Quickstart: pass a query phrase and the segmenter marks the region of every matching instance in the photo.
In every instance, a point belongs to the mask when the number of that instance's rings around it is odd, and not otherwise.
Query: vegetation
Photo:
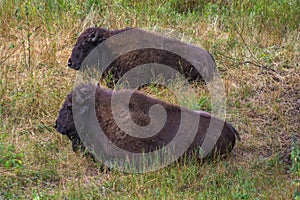
[[[28,0],[16,1],[0,1],[0,120],[0,199],[174,199],[300,199],[300,157],[299,152],[300,108],[300,45],[299,40],[300,2],[296,0],[256,1],[230,1],[182,0],[160,1],[153,0],[139,1],[117,0],[98,1],[60,0],[46,1]],[[127,27],[157,27],[173,29],[192,38],[194,44],[204,47],[214,55],[225,86],[227,98],[227,120],[233,123],[240,132],[242,139],[228,158],[210,162],[181,165],[175,163],[158,171],[144,174],[127,174],[114,170],[108,173],[102,173],[99,166],[85,155],[72,153],[70,141],[55,131],[53,125],[64,98],[71,91],[76,72],[66,67],[71,50],[79,34],[86,28],[95,25],[116,29]],[[198,99],[192,107],[210,110],[210,97],[204,86],[197,83]],[[174,103],[172,95],[150,88],[143,91]]]

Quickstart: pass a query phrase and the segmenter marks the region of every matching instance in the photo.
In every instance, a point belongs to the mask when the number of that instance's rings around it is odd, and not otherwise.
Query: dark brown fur
[[[103,73],[103,78],[107,78],[108,74],[112,75],[111,80],[112,84],[108,86],[111,87],[115,83],[127,72],[131,69],[135,67],[143,64],[156,63],[165,65],[169,66],[178,71],[183,75],[190,81],[198,81],[203,80],[201,75],[193,65],[186,60],[180,56],[172,52],[160,49],[146,48],[148,49],[140,49],[126,53],[120,56],[114,61],[109,66]],[[119,30],[115,30],[111,31],[103,28],[95,27],[86,29],[79,37],[72,51],[71,57],[69,58],[68,65],[71,69],[79,70],[84,59],[96,46],[105,40],[112,36],[120,33],[126,31],[134,29],[130,28]],[[215,70],[215,65],[213,70],[211,70],[205,80],[211,80],[213,75],[213,71]],[[214,63],[213,57],[207,52],[205,55],[209,61]],[[97,39],[91,39],[96,37],[94,36],[97,35]]]
[[[74,98],[80,98],[80,101],[84,103],[78,107],[84,108],[92,102],[92,98],[95,97],[95,108],[98,122],[105,134],[113,144],[121,148],[130,152],[140,153],[143,152],[151,152],[162,147],[170,142],[174,138],[179,126],[181,118],[181,112],[187,112],[193,116],[200,116],[198,131],[192,143],[184,155],[189,155],[201,145],[206,134],[207,129],[212,118],[210,114],[202,111],[193,111],[174,105],[166,103],[160,100],[149,97],[139,92],[135,92],[131,97],[129,105],[130,116],[133,121],[140,126],[144,126],[150,123],[149,113],[149,109],[152,105],[157,104],[163,106],[167,114],[167,119],[165,124],[161,131],[155,135],[147,138],[140,138],[129,135],[122,131],[117,125],[111,109],[111,101],[112,91],[101,88],[90,84],[90,85],[74,88],[81,93],[80,97],[73,97]],[[72,142],[74,152],[80,147],[84,149],[75,127],[72,109],[72,98],[73,92],[68,95],[59,113],[55,127],[57,131],[69,137]],[[226,122],[225,122],[220,136],[212,152],[206,157],[211,157],[217,155],[222,155],[231,152],[236,142],[236,136],[239,139],[238,133],[233,126]],[[113,91],[120,94],[129,92],[126,90],[122,90],[120,91]],[[94,97],[92,91],[92,90],[97,90]],[[86,108],[82,113],[86,112],[91,108]],[[122,110],[117,114],[122,116]]]

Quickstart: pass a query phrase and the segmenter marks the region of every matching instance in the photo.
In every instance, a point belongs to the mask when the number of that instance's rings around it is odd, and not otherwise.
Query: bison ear
[[[98,32],[93,32],[89,35],[88,40],[90,43],[94,43],[98,42],[99,43],[105,40],[106,39],[99,36],[99,32],[97,31]]]
[[[73,103],[69,102],[67,104],[67,110],[72,110],[72,104]]]

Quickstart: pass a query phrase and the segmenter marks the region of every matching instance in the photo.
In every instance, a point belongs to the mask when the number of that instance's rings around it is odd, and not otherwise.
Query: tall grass
[[[299,102],[300,74],[299,65],[300,51],[299,40],[300,2],[295,0],[289,1],[193,1],[174,0],[168,1],[159,1],[155,0],[139,1],[120,0],[116,1],[104,1],[90,0],[86,1],[70,0],[39,1],[35,0],[0,1],[0,116],[0,199],[148,199],[299,199],[299,147],[295,141],[291,150],[291,137],[299,132]],[[64,98],[71,91],[76,74],[65,66],[74,43],[83,29],[95,25],[114,29],[128,27],[158,27],[175,30],[191,37],[194,43],[207,49],[214,55],[223,79],[227,96],[227,119],[236,126],[241,134],[242,140],[228,158],[206,163],[190,163],[183,165],[176,163],[158,171],[145,174],[127,174],[114,170],[108,173],[102,173],[99,166],[86,156],[72,152],[70,142],[54,130],[53,125]],[[185,102],[190,108],[210,110],[210,97],[204,85],[195,84],[197,95]],[[170,102],[176,102],[168,92],[153,87],[143,91],[149,94]]]

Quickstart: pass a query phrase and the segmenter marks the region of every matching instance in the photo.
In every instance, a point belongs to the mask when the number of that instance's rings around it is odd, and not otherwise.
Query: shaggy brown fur
[[[116,83],[125,73],[137,66],[145,64],[154,63],[162,64],[171,67],[176,70],[183,75],[190,81],[198,81],[203,80],[203,78],[194,66],[186,60],[180,56],[172,52],[161,49],[146,48],[132,51],[119,56],[116,60],[112,62],[104,72],[102,78],[107,78],[110,74],[112,83],[109,87]],[[76,70],[79,70],[84,60],[91,51],[98,45],[105,40],[109,38],[114,35],[118,34],[125,31],[131,30],[134,28],[130,28],[119,30],[115,30],[111,31],[103,28],[95,27],[86,29],[78,38],[77,42],[73,48],[71,56],[68,62],[68,66]],[[200,59],[204,58],[209,64],[213,63],[211,67],[203,66],[211,69],[205,69],[206,73],[208,73],[205,78],[208,81],[212,79],[215,68],[215,63],[213,57],[206,51],[200,48],[199,49],[199,54],[195,53],[196,57]],[[144,31],[145,36],[146,38],[148,33],[150,38],[151,36],[149,32]],[[181,47],[185,44],[178,41],[177,42]]]
[[[157,99],[152,98],[136,91],[133,94],[130,99],[129,108],[130,115],[124,116],[123,110],[121,110],[116,114],[119,116],[113,116],[111,108],[111,104],[112,92],[120,95],[128,93],[128,90],[113,91],[104,89],[90,84],[75,88],[72,93],[68,95],[59,113],[55,127],[57,131],[69,137],[72,142],[74,151],[78,150],[78,146],[83,147],[75,127],[72,109],[72,94],[77,103],[80,102],[78,106],[80,110],[80,116],[84,116],[91,108],[86,105],[95,105],[95,109],[98,123],[109,140],[115,145],[127,151],[136,153],[147,152],[151,152],[161,148],[172,140],[175,136],[179,127],[181,116],[181,112],[185,112],[192,116],[198,116],[200,117],[198,129],[197,133],[192,143],[184,155],[189,155],[201,146],[208,129],[210,121],[213,117],[208,113],[203,111],[193,111],[175,105],[169,104]],[[126,133],[118,127],[115,121],[116,117],[124,118],[125,122],[128,117],[141,127],[150,124],[149,109],[156,104],[163,106],[166,111],[167,117],[166,122],[161,130],[155,135],[145,138],[134,137]],[[238,133],[233,126],[226,122],[225,122],[220,136],[212,152],[206,157],[211,157],[217,155],[222,155],[231,152],[236,142],[236,137],[240,140]],[[95,103],[93,104],[93,100],[95,97]],[[93,91],[96,91],[94,96]],[[219,121],[221,120],[214,118]]]

